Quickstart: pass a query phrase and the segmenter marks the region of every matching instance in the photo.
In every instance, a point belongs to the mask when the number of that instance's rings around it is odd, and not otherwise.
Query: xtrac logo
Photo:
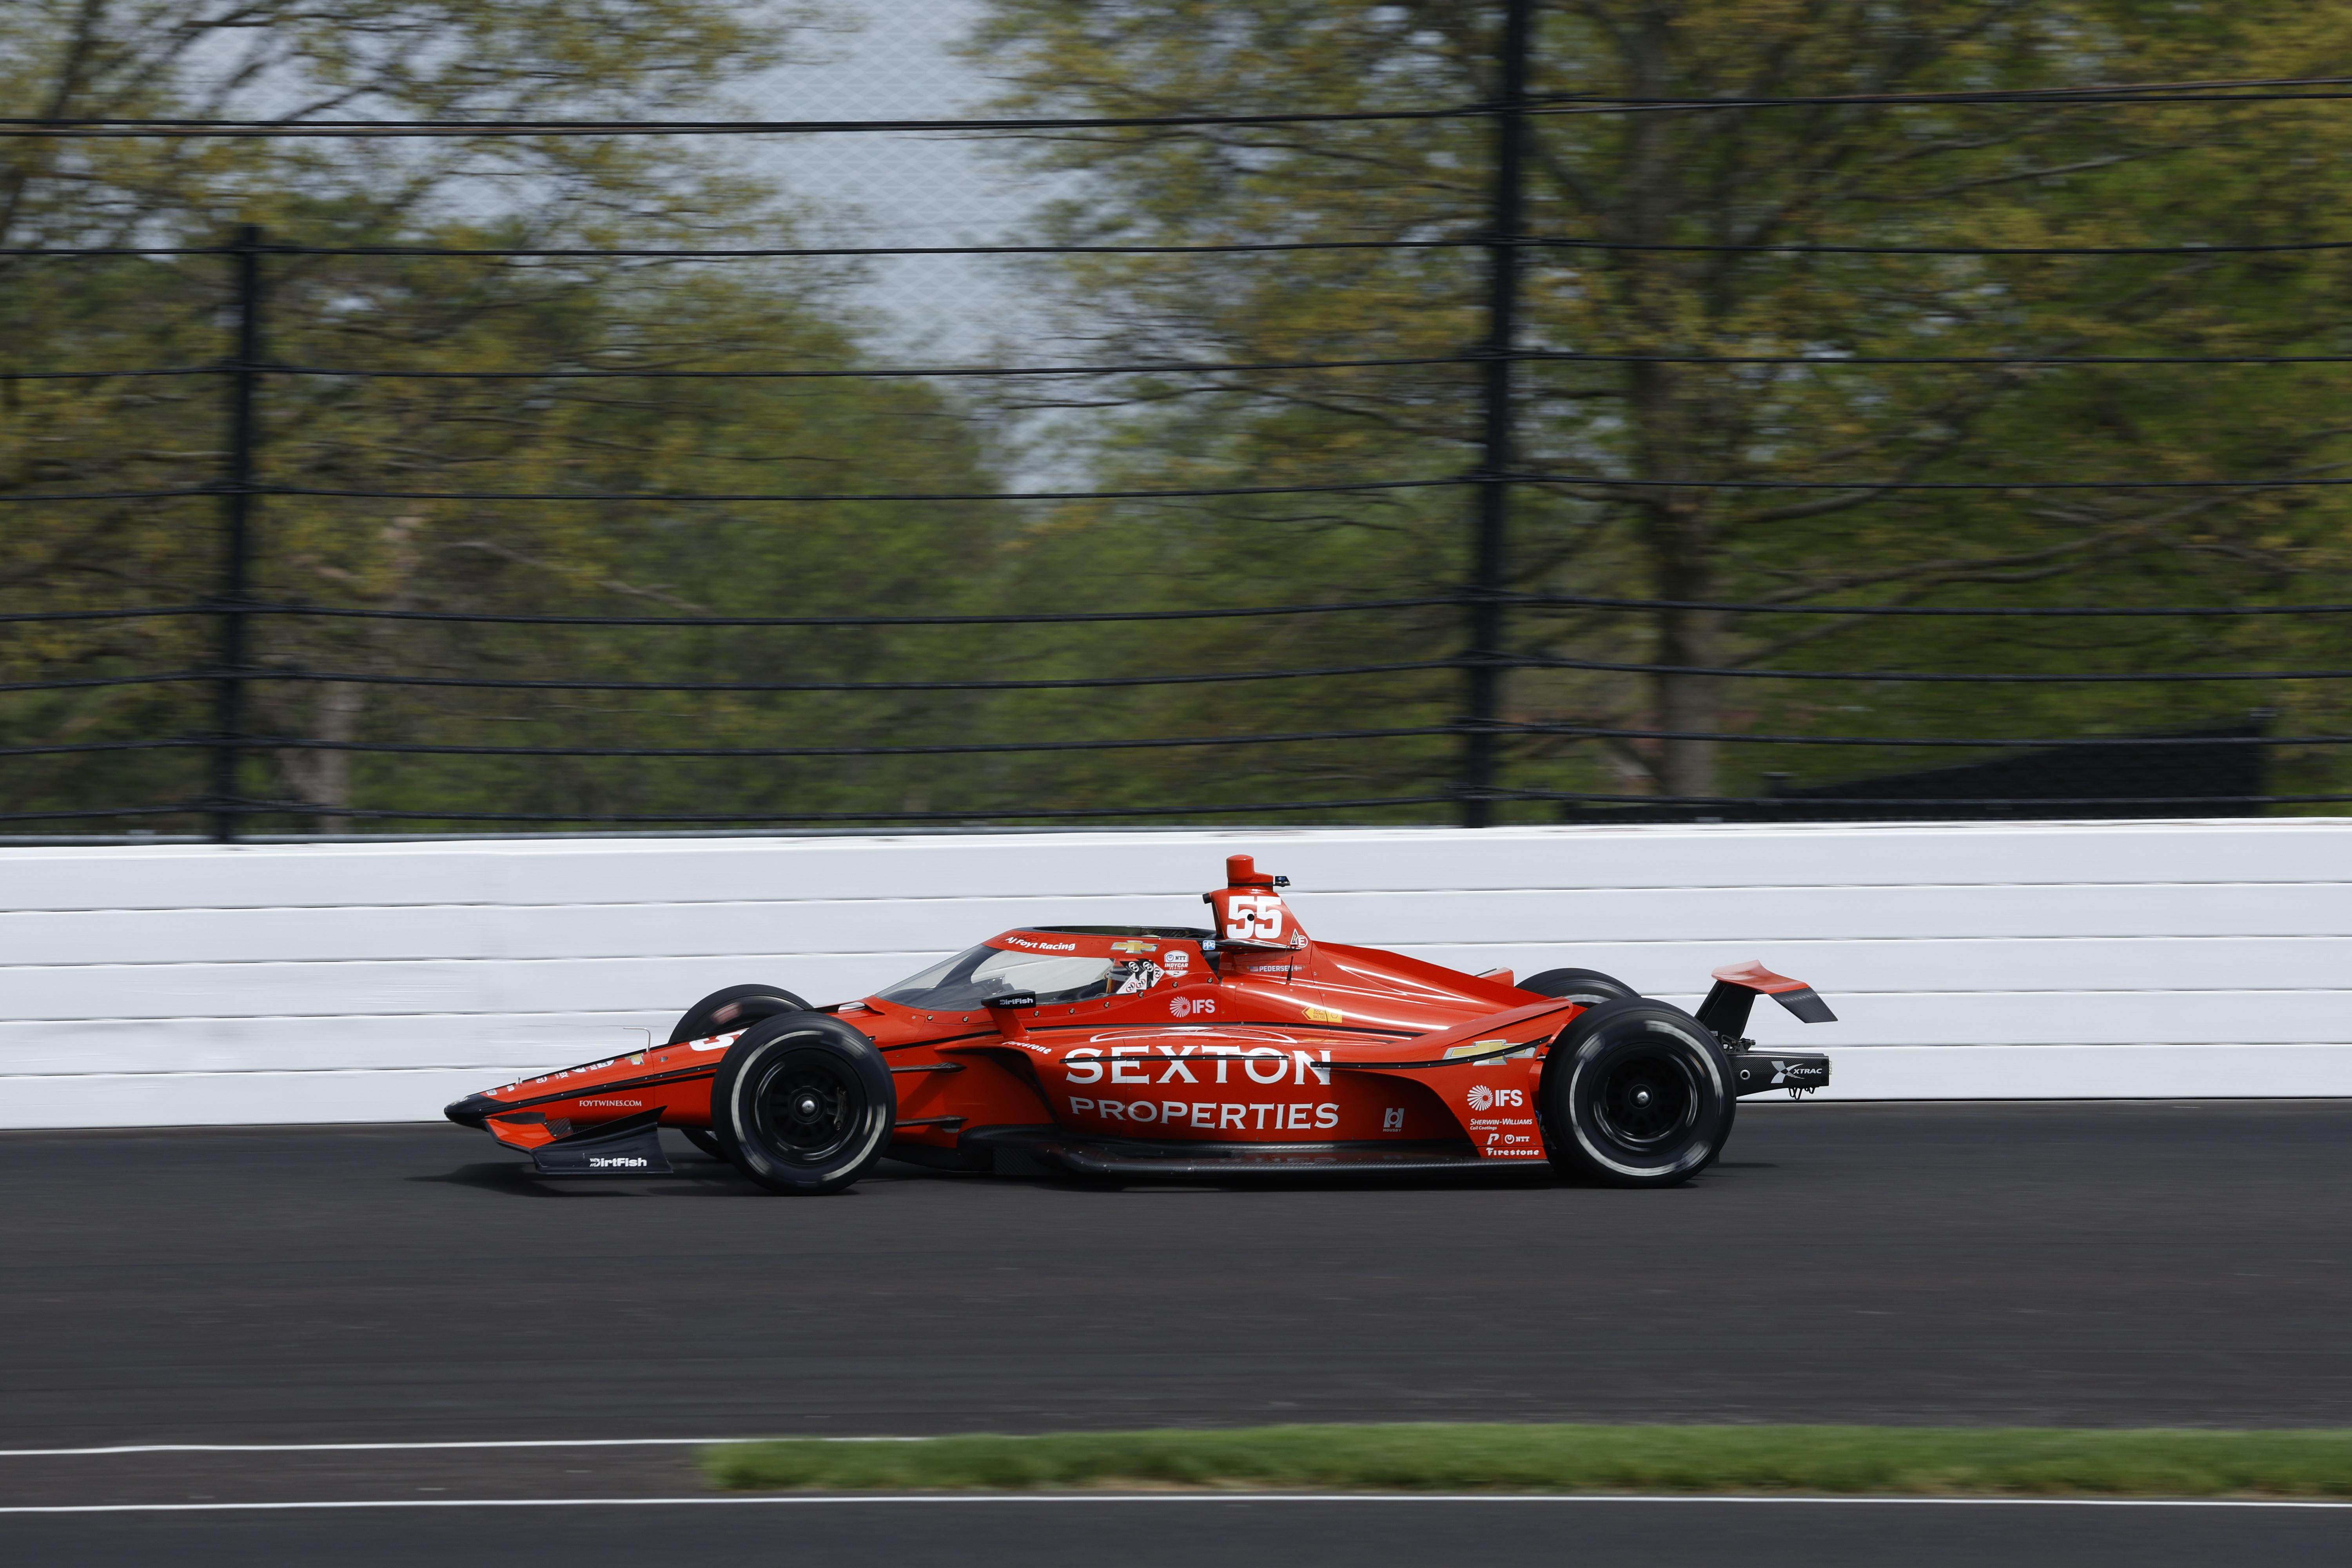
[[[1486,1085],[1473,1085],[1468,1090],[1465,1098],[1469,1109],[1475,1111],[1482,1111],[1499,1107],[1517,1107],[1525,1105],[1525,1090],[1513,1089],[1492,1089]]]

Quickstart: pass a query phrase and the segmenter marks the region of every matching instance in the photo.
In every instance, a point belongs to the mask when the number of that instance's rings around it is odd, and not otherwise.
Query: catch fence
[[[217,451],[126,450],[120,482],[47,483],[28,458],[0,490],[12,521],[100,512],[121,525],[55,524],[87,572],[61,605],[55,574],[22,573],[0,617],[0,826],[22,835],[124,830],[237,839],[314,832],[1145,823],[1665,820],[2249,815],[2346,802],[2347,604],[2295,596],[2308,572],[2252,596],[2189,571],[2140,577],[2115,603],[2050,597],[2026,563],[1896,583],[1786,583],[1739,597],[1678,597],[1670,560],[1644,593],[1570,591],[1629,580],[1624,563],[1523,551],[1518,530],[1532,512],[1559,537],[1629,506],[1669,525],[1714,496],[1790,498],[1789,515],[1982,497],[2024,510],[2085,494],[2155,510],[2326,497],[2352,478],[2315,459],[2270,470],[2217,452],[2223,473],[2022,471],[1967,447],[1876,470],[1658,472],[1606,449],[1537,451],[1524,433],[1568,374],[1830,376],[1879,367],[2025,375],[2093,367],[2307,370],[2352,363],[2336,352],[1744,353],[1560,342],[1524,286],[1538,259],[1635,254],[1792,258],[2332,258],[2352,242],[2308,237],[2107,245],[1626,239],[1539,231],[1527,200],[1536,129],[1559,116],[1749,116],[1850,106],[2120,112],[2153,105],[2340,102],[2340,81],[2231,82],[2071,90],[1603,101],[1537,90],[1530,0],[1498,7],[1491,95],[1477,102],[1356,111],[831,121],[414,123],[0,121],[17,141],[324,139],[1185,135],[1424,124],[1472,128],[1486,151],[1483,221],[1438,234],[1143,244],[607,246],[309,243],[248,226],[220,245],[52,245],[0,250],[13,272],[69,299],[75,268],[153,269],[212,293],[178,341],[218,334],[222,357],[176,364],[0,366],[13,418],[47,388],[109,389],[123,416],[225,433]],[[804,363],[602,363],[583,353],[531,363],[317,362],[279,347],[355,343],[345,279],[392,268],[416,300],[582,264],[607,278],[938,256],[1257,266],[1406,253],[1452,258],[1465,335],[1444,353],[1158,357],[890,364],[828,344]],[[843,415],[842,452],[887,418],[913,430],[1023,411],[1143,385],[1143,403],[1265,393],[1311,405],[1316,376],[1432,409],[1449,434],[1391,469],[1363,442],[1251,470],[1203,456],[1066,467],[978,458],[946,437],[938,465],[839,466],[856,483],[629,486],[584,458],[604,437],[583,422],[562,460],[412,454],[527,415],[634,417],[672,397],[803,398],[802,388],[920,386],[908,402]],[[497,568],[491,586],[372,585],[334,562],[339,531],[394,540],[472,515],[530,516],[535,550],[491,528],[446,546]],[[1081,552],[1029,578],[1007,560],[1091,529],[1119,535],[1212,521],[1181,593],[1151,582],[1148,540],[1103,589]],[[698,555],[697,595],[593,577],[600,531],[625,526],[644,563]],[[800,530],[832,530],[822,570],[743,569],[777,605],[728,605],[729,550],[790,552]],[[1380,574],[1347,575],[1348,552],[1384,528],[1440,541]],[[1332,535],[1337,596],[1264,594],[1317,581],[1281,555]],[[110,538],[159,516],[177,554],[105,563]],[[914,560],[851,585],[847,568],[905,535]],[[2012,581],[2030,584],[1998,603],[1918,603]],[[677,415],[689,429],[738,417],[733,405],[705,401]],[[620,613],[614,595],[672,605],[671,614]]]

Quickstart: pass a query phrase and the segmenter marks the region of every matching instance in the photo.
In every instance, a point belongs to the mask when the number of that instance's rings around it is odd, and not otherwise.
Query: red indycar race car
[[[666,1124],[771,1192],[817,1194],[845,1190],[885,1157],[944,1170],[1026,1174],[1056,1172],[1107,1181],[1226,1179],[1252,1174],[1446,1171],[1538,1163],[1611,1186],[1672,1186],[1705,1169],[1725,1146],[1738,1097],[1781,1088],[1798,1095],[1828,1083],[1826,1057],[1757,1051],[1741,1036],[1756,995],[1768,994],[1810,1023],[1834,1017],[1810,987],[1752,963],[1721,968],[1696,1015],[1638,995],[1619,982],[1586,969],[1473,975],[1400,954],[1311,940],[1251,856],[1231,856],[1210,928],[1067,926],[1010,930],[867,998],[818,1008],[773,984],[733,985],[687,1011],[665,1044],[476,1093],[446,1108],[447,1118],[528,1153],[545,1175],[670,1173],[657,1132]]]

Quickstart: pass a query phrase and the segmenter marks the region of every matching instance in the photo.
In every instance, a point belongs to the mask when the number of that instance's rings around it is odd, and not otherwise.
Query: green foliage
[[[1999,358],[2343,354],[2346,251],[2112,255],[2100,247],[2288,244],[2352,235],[2341,169],[2352,122],[2329,102],[2093,107],[1810,103],[1767,110],[1591,112],[1571,100],[1816,97],[2337,73],[2352,43],[2343,15],[2295,5],[1800,4],[1793,0],[1538,5],[1533,91],[1562,100],[1531,118],[1521,347],[1518,469],[1587,477],[1520,490],[1511,556],[1512,586],[1533,593],[1818,605],[2260,604],[2347,598],[2346,508],[2331,489],[1902,490],[1887,484],[2333,478],[2346,473],[2343,364],[2007,366]],[[1511,678],[1507,716],[1536,725],[1888,739],[2131,733],[2279,710],[2289,732],[2345,729],[2340,682],[1941,687],[1641,673],[1596,666],[2087,673],[2345,667],[2341,620],[1994,622],[1661,611],[1521,612],[1515,651],[1563,662]],[[1493,100],[1496,6],[1451,0],[1376,5],[998,1],[974,55],[1018,83],[1003,108],[1068,115],[1415,109]],[[1062,237],[1145,244],[1476,238],[1488,226],[1492,122],[1469,119],[1117,132],[1038,142],[1030,158],[1088,181],[1055,217]],[[1229,258],[1085,257],[1067,263],[1067,298],[1123,354],[1230,360],[1465,355],[1478,344],[1485,261],[1475,247]],[[1097,450],[1130,480],[1167,472],[1408,479],[1465,471],[1479,459],[1472,366],[1230,374],[1204,395],[1143,382]],[[1291,546],[1344,540],[1349,590],[1371,595],[1462,580],[1467,498],[1428,495],[1409,505],[1330,497],[1297,522],[1245,502],[1176,529],[1206,575],[1240,540],[1271,570]],[[1549,737],[1523,739],[1509,783],[1528,791],[1749,795],[1774,771],[1808,782],[1967,758],[1938,752]],[[2344,789],[2352,777],[2322,751],[2290,762],[2280,785]],[[1424,683],[1381,693],[1388,713],[1439,719],[1453,694]],[[1454,628],[1411,622],[1364,628],[1361,651],[1409,636],[1459,644]],[[1145,534],[1164,524],[1128,508],[1084,525]],[[1980,246],[2068,254],[1939,255]],[[1980,363],[1886,365],[1885,356]]]
[[[259,480],[319,494],[268,495],[257,506],[254,592],[266,602],[410,614],[775,616],[968,611],[991,596],[1011,516],[930,503],[698,503],[657,499],[685,493],[983,491],[1003,488],[970,411],[909,381],[635,379],[619,372],[858,367],[866,323],[843,303],[848,273],[790,263],[281,253],[265,257],[265,357],[280,365],[402,375],[270,374],[261,383]],[[959,737],[968,718],[939,692],[642,692],[397,684],[415,678],[803,686],[940,678],[971,639],[934,629],[716,632],[271,616],[256,621],[248,733],[307,742],[260,748],[242,787],[288,805],[254,827],[337,827],[345,809],[412,814],[394,826],[468,826],[472,815],[804,813],[919,804],[938,764],[891,757],[523,761],[515,747],[806,748]],[[0,18],[0,52],[16,98],[71,117],[236,116],[261,99],[329,118],[509,119],[730,112],[711,89],[774,60],[813,13],[803,5],[616,0],[475,6],[384,0],[222,9],[186,0],[117,8],[53,0]],[[790,243],[799,216],[725,151],[667,137],[478,137],[418,142],[16,140],[0,144],[0,246],[219,246],[244,221],[278,246],[566,249]],[[201,603],[220,583],[219,501],[135,494],[211,484],[224,471],[231,261],[221,256],[0,259],[0,489],[17,493],[133,491],[123,500],[10,505],[0,546],[0,609],[68,611]],[[209,732],[213,683],[187,678],[136,687],[0,694],[0,742],[96,748],[11,763],[7,808],[36,813],[200,799],[209,789],[202,749],[123,753],[109,742]],[[187,617],[30,624],[0,630],[12,680],[200,671],[214,663],[215,622]],[[618,503],[467,500],[467,493],[600,491],[654,497]],[[187,376],[37,380],[42,372],[190,366]],[[389,500],[341,493],[378,489],[447,499]]]
[[[268,616],[253,632],[252,758],[242,788],[283,805],[253,827],[448,826],[600,816],[1018,820],[1028,811],[1443,820],[1458,768],[1471,470],[1476,466],[1495,121],[1456,118],[1113,131],[1004,142],[1007,156],[1077,180],[1041,237],[1144,245],[1420,240],[1404,248],[1067,257],[1024,263],[1058,330],[1109,361],[1405,363],[1038,383],[590,378],[583,371],[870,368],[873,331],[835,264],[285,254],[268,257],[268,358],[281,364],[410,375],[271,374],[263,384],[261,478],[299,491],[259,505],[256,592],[275,602],[433,615],[869,615],[926,625],[694,630]],[[1516,487],[1509,584],[1522,593],[1836,608],[2352,601],[2342,492],[2241,481],[2346,478],[2347,250],[2114,250],[2352,238],[2344,190],[2352,121],[2335,101],[2087,106],[1811,102],[1766,110],[1591,112],[1590,100],[1849,95],[2343,73],[2352,21],[2323,6],[1979,0],[1539,3],[1523,275],[1515,468],[1560,478]],[[1512,613],[1507,813],[1549,819],[1564,796],[1741,795],[1973,757],[1906,740],[2133,734],[2273,711],[2286,734],[2352,730],[2343,680],[1904,684],[1762,674],[1872,670],[2088,675],[2352,667],[2342,616],[2021,621],[1553,607]],[[724,117],[730,89],[840,19],[801,3],[31,1],[0,11],[0,89],[55,116]],[[0,247],[217,246],[242,222],[289,246],[595,248],[785,242],[812,220],[725,143],[667,136],[0,141]],[[110,501],[0,505],[0,613],[188,605],[219,584],[219,499],[142,494],[212,484],[223,470],[229,262],[208,255],[0,259],[0,493],[125,492]],[[1023,114],[1423,110],[1494,97],[1496,6],[1470,0],[993,0],[971,50]],[[184,617],[0,625],[1,684],[178,673],[142,686],[0,691],[0,745],[92,748],[7,761],[0,812],[27,816],[205,796],[215,625]],[[1054,503],[684,501],[684,493],[979,494],[1008,486],[1012,430],[1057,486],[1257,494]],[[1349,614],[1008,627],[938,617],[1085,608],[1162,612],[1412,600]],[[2352,787],[2339,747],[2280,748],[2273,790],[2324,795]],[[2217,489],[2034,489],[2049,478],[2221,481]],[[491,501],[469,494],[603,490],[645,500]],[[44,372],[158,366],[201,374],[74,381]],[[671,754],[529,760],[544,746]],[[577,684],[699,682],[669,694]]]
[[[1412,1425],[960,1436],[871,1443],[803,1439],[718,1446],[704,1451],[705,1476],[720,1489],[993,1489],[1178,1487],[1313,1490],[2071,1496],[2352,1496],[2352,1433],[2338,1431],[2071,1430],[1934,1427]]]

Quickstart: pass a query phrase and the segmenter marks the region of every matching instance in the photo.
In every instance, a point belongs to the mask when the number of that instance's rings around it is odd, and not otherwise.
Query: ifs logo
[[[1498,1107],[1517,1107],[1524,1105],[1524,1090],[1510,1089],[1495,1089],[1484,1085],[1474,1085],[1467,1091],[1466,1099],[1469,1108],[1475,1111],[1481,1111]]]

